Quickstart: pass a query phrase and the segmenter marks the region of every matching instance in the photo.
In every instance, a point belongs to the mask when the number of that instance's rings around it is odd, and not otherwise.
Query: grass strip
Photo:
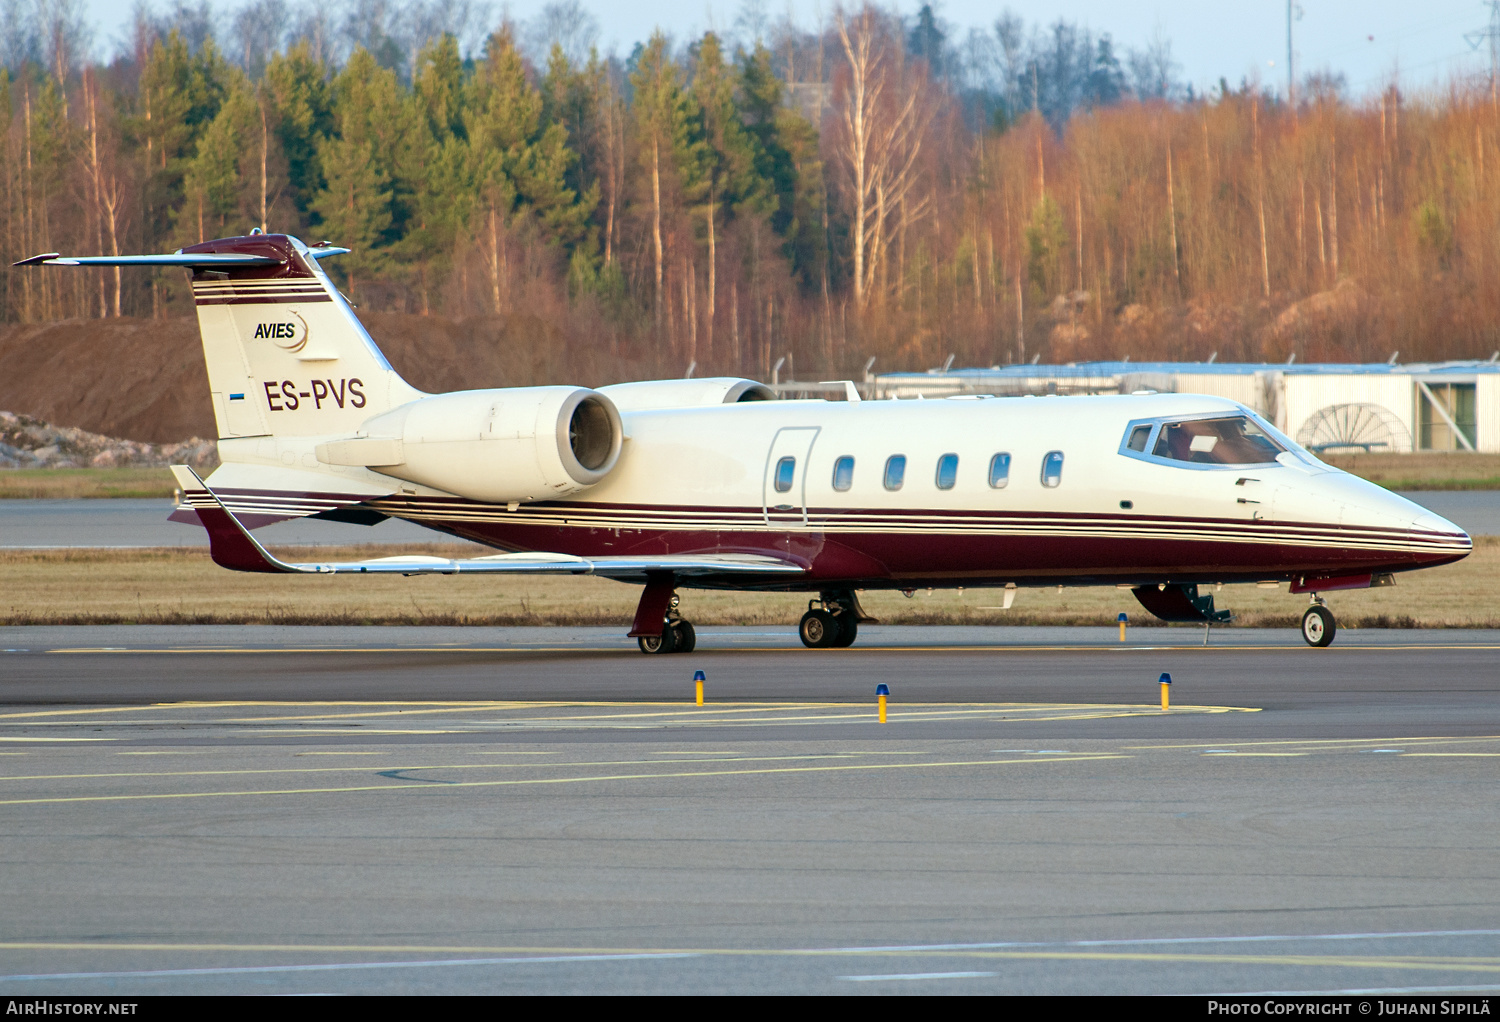
[[[40,468],[0,469],[0,499],[140,498],[170,498],[175,490],[175,480],[168,468],[116,467],[112,468]]]

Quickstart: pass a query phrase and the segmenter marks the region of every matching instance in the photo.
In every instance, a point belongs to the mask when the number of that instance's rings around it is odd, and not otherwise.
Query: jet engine
[[[769,387],[752,380],[728,377],[646,381],[612,385],[601,388],[622,412],[628,412],[696,407],[775,399],[775,393]]]
[[[558,386],[467,391],[436,395],[413,401],[366,420],[357,437],[318,444],[315,456],[326,464],[364,466],[380,473],[474,499],[494,503],[529,502],[568,496],[604,480],[618,460],[624,435],[616,405],[606,395],[588,389]]]

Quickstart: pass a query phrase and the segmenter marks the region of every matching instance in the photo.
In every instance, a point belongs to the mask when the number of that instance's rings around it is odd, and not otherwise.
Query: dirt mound
[[[0,325],[0,407],[50,423],[62,423],[107,436],[160,444],[216,434],[196,319],[148,320],[125,318],[62,321],[42,324]],[[554,331],[538,318],[520,315],[459,321],[397,313],[361,313],[361,318],[393,366],[413,385],[428,392],[555,383],[600,385],[613,382],[620,371],[614,359],[580,360],[567,354]]]
[[[215,436],[215,426],[195,320],[120,320],[72,320],[42,324],[13,325],[0,329],[0,407],[47,422],[75,426],[94,433],[153,443],[177,442],[191,436]]]

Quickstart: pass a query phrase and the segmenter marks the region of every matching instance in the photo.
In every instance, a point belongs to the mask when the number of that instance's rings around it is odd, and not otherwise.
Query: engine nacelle
[[[364,466],[383,474],[491,503],[529,502],[568,496],[603,480],[614,467],[621,451],[623,430],[619,413],[610,398],[589,389],[559,386],[467,391],[436,395],[413,401],[365,421],[359,437],[317,445],[316,457],[327,464]]]
[[[618,384],[599,388],[600,392],[608,395],[621,411],[628,412],[705,406],[774,399],[776,394],[768,387],[755,381],[741,378],[722,377],[714,378],[648,381]]]

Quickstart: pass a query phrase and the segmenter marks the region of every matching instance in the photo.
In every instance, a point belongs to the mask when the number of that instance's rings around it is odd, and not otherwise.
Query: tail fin
[[[37,256],[16,265],[171,265],[189,268],[219,438],[322,435],[354,432],[365,419],[421,396],[393,370],[317,261],[349,250],[325,246],[311,248],[289,235],[256,234],[201,243],[169,255],[82,257]]]

